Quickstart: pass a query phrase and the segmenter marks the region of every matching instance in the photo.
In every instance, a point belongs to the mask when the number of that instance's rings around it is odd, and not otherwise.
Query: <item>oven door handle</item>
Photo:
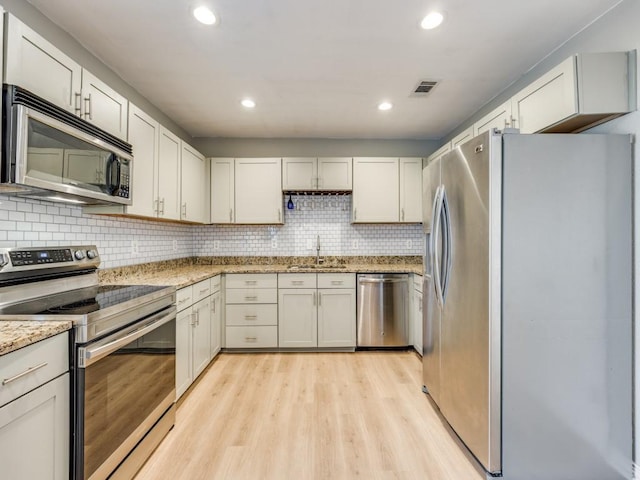
[[[118,332],[102,340],[88,346],[79,348],[78,356],[79,368],[85,368],[129,343],[141,337],[176,318],[176,306],[171,306],[170,308],[156,314],[146,319],[142,325],[136,326],[131,330]]]

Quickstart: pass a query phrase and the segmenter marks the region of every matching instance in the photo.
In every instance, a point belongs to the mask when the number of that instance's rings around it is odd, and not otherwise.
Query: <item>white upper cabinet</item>
[[[283,159],[282,176],[283,191],[350,191],[352,187],[352,158],[340,157],[311,158],[307,157],[292,157]]]
[[[448,142],[442,146],[428,157],[425,163],[425,166],[449,152],[451,151],[451,144],[452,143]]]
[[[180,197],[181,175],[181,142],[179,138],[171,132],[162,126],[160,126],[159,135],[158,180],[158,217],[164,219],[181,220]],[[136,170],[134,156],[134,176]]]
[[[499,130],[503,130],[506,128],[513,128],[516,122],[512,110],[512,100],[510,99],[486,115],[474,124],[473,128],[474,130],[474,137],[495,128]]]
[[[354,159],[353,168],[353,201],[352,222],[357,223],[385,223],[398,222],[399,218],[399,158],[368,158],[362,157]]]
[[[406,223],[422,223],[422,158],[400,158],[399,168],[400,180],[399,188],[400,200],[400,216],[399,221]]]
[[[79,116],[121,139],[127,139],[127,100],[89,72],[85,70],[68,56],[14,16],[7,14],[5,83],[12,84],[22,87],[64,109]]]
[[[248,158],[235,160],[235,223],[246,224],[283,224],[283,209],[281,162],[281,158]]]
[[[85,69],[82,69],[82,117],[88,121],[119,138],[127,139],[127,126],[128,102],[126,98],[118,93]]]
[[[6,48],[5,83],[21,86],[39,96],[46,99],[64,109],[76,114],[80,113],[81,77],[81,66],[11,14],[7,14]]]
[[[210,196],[211,200],[210,210],[211,214],[211,223],[218,224],[225,224],[234,223],[234,193],[235,189],[234,170],[234,158],[211,158],[211,192]]]
[[[547,132],[567,132],[578,131],[630,111],[634,106],[630,105],[629,84],[629,56],[627,52],[581,54],[570,57],[513,96],[514,114],[517,118],[516,125],[522,133]]]
[[[134,158],[131,191],[133,192],[132,205],[125,208],[128,214],[150,217],[158,216],[157,184],[158,180],[158,154],[159,132],[160,126],[158,122],[131,103],[129,110],[128,133],[129,141],[132,145]]]
[[[474,137],[474,130],[473,126],[470,126],[451,140],[451,149],[453,149],[460,145],[461,145]]]
[[[303,157],[301,158],[283,158],[282,163],[282,186],[284,191],[293,190],[308,191],[317,189],[318,169],[317,158],[309,158]]]
[[[181,220],[202,223],[206,223],[208,216],[208,202],[205,197],[207,181],[206,174],[206,164],[204,156],[192,147],[184,142],[182,142],[181,155]]]
[[[338,157],[325,157],[316,159],[318,163],[317,172],[317,186],[318,190],[333,191],[352,191],[352,158]]]

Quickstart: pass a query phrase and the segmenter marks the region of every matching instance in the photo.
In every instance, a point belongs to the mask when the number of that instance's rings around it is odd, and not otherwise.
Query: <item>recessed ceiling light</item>
[[[204,6],[199,6],[193,10],[193,14],[196,19],[200,22],[206,25],[211,25],[215,24],[217,20],[215,15],[208,7]]]
[[[383,101],[385,102],[381,102],[378,106],[378,109],[382,111],[386,111],[390,110],[393,106],[390,102]]]
[[[242,106],[250,109],[255,107],[256,105],[255,101],[249,98],[246,98],[241,101]]]
[[[444,18],[443,14],[436,12],[432,12],[423,18],[420,24],[422,28],[426,30],[433,29],[437,27],[442,23]]]

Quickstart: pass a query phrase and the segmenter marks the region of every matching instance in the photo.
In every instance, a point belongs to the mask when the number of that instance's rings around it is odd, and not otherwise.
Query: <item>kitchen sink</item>
[[[346,265],[336,264],[338,265],[326,264],[296,264],[287,266],[287,270],[294,270],[317,269],[346,269],[347,267]]]

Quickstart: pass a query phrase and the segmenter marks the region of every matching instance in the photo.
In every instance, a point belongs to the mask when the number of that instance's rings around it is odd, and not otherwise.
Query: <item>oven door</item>
[[[146,318],[123,330],[93,343],[80,346],[77,350],[75,427],[74,448],[75,479],[106,479],[153,426],[175,402],[175,357],[176,307],[172,306],[162,311]]]

